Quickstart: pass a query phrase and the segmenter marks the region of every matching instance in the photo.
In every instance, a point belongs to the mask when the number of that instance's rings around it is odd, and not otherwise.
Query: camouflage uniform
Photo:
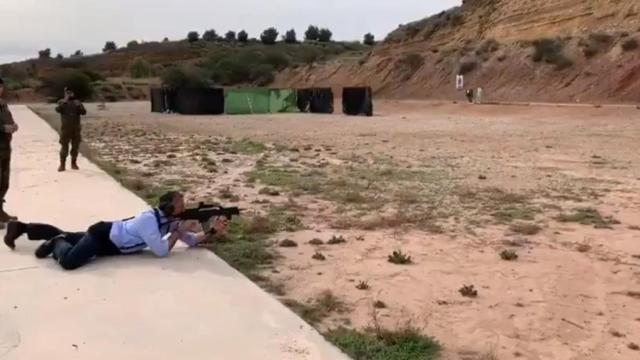
[[[0,222],[5,222],[13,218],[4,212],[4,207],[5,197],[9,189],[11,154],[11,146],[12,134],[4,131],[4,125],[14,125],[15,123],[11,113],[5,101],[0,98]]]
[[[60,157],[60,170],[65,170],[66,159],[69,153],[69,143],[71,143],[71,150],[70,150],[73,168],[77,169],[76,161],[78,154],[81,141],[81,126],[80,117],[87,114],[85,107],[77,100],[70,100],[68,101],[60,100],[55,110],[61,114],[61,121],[60,142],[61,146]]]

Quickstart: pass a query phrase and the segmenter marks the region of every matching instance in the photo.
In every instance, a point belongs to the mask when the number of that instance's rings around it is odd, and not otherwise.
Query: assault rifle
[[[207,204],[200,202],[197,208],[193,208],[187,209],[176,217],[181,220],[196,220],[200,222],[204,230],[207,231],[210,229],[209,222],[213,217],[224,217],[228,220],[232,220],[233,216],[239,216],[242,210],[237,207],[229,207],[227,208],[219,205]]]

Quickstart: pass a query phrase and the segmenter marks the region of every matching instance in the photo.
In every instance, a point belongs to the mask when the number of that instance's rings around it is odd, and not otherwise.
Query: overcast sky
[[[60,53],[66,56],[79,49],[86,54],[100,51],[107,40],[113,40],[120,46],[131,40],[159,41],[166,37],[173,39],[184,39],[189,30],[201,32],[212,27],[222,34],[229,30],[247,30],[251,37],[257,37],[261,31],[270,26],[275,26],[281,33],[293,27],[301,35],[310,23],[333,30],[335,40],[360,40],[365,33],[371,32],[380,40],[400,24],[416,20],[459,4],[461,0],[249,0],[35,0],[0,0],[0,64],[36,56],[39,49],[51,48],[53,55]]]

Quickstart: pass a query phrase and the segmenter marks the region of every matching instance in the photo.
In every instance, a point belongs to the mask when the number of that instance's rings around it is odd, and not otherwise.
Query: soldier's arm
[[[60,102],[59,100],[55,109],[56,112],[61,114],[63,110],[63,107],[64,103],[61,99]]]
[[[12,114],[8,106],[4,101],[0,99],[0,123],[2,126],[2,130],[7,133],[14,133],[18,130],[18,126],[13,119]]]
[[[80,115],[86,115],[87,113],[86,109],[82,103],[79,103],[79,111]]]

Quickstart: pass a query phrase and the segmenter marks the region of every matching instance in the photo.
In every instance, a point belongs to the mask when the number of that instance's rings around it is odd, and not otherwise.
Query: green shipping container
[[[270,90],[261,88],[253,88],[249,89],[243,89],[229,90],[225,97],[225,112],[228,114],[261,114],[270,112]]]
[[[270,113],[284,113],[299,112],[297,104],[297,91],[293,89],[270,89]]]

